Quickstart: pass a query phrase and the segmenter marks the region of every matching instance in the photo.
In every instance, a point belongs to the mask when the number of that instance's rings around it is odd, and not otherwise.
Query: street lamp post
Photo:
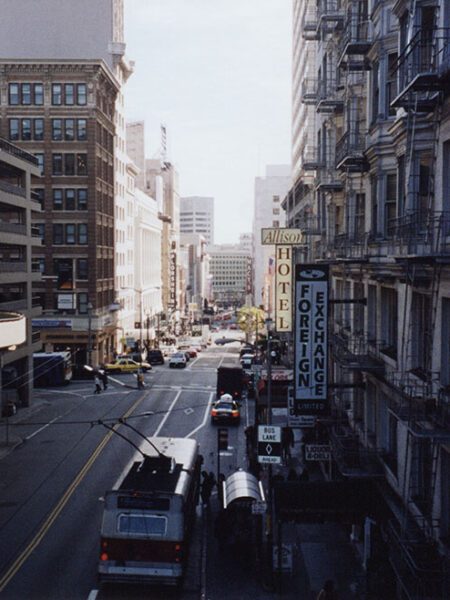
[[[92,312],[93,306],[91,302],[88,302],[87,308],[88,320],[88,341],[87,345],[88,363],[89,366],[92,366],[92,333],[91,329],[92,319]]]
[[[267,515],[267,535],[268,561],[268,569],[269,579],[268,583],[270,588],[273,588],[273,496],[272,473],[272,464],[268,464],[268,492]],[[272,371],[271,348],[271,330],[273,322],[270,316],[265,320],[267,336],[267,404],[266,425],[272,425]]]

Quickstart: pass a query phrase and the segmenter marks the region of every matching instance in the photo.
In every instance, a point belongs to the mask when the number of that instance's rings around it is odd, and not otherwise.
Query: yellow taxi
[[[136,373],[141,366],[144,373],[152,369],[152,367],[149,363],[145,362],[140,363],[135,361],[130,358],[118,358],[113,362],[105,364],[104,370],[108,373]]]

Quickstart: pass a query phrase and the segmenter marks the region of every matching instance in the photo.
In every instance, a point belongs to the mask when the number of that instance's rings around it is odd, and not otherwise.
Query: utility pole
[[[267,539],[268,567],[268,587],[273,590],[273,493],[272,470],[272,464],[268,464],[268,492],[267,515]],[[271,330],[273,323],[269,313],[266,323],[267,339],[267,404],[266,425],[272,425],[272,371],[271,348]]]

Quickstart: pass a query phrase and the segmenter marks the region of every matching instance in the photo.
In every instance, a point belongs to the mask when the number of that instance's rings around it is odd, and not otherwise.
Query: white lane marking
[[[190,408],[185,409],[184,412],[187,415],[191,414],[195,411],[193,409],[189,407]]]
[[[99,590],[93,589],[90,593],[87,599],[88,600],[94,600],[96,599],[99,592]]]
[[[38,429],[28,436],[24,438],[25,440],[26,441],[27,441],[31,439],[39,433],[44,430],[52,424],[58,420],[63,416],[61,415],[56,417],[46,424],[40,428]]]
[[[195,434],[196,432],[205,426],[210,410],[210,406],[212,402],[215,395],[215,393],[211,391],[208,403],[206,406],[203,419],[201,424],[198,426],[187,435],[185,436],[188,438]]]
[[[176,395],[169,408],[161,422],[159,426],[153,435],[156,437],[159,433],[169,416],[180,396],[182,391],[180,390],[179,390]]]

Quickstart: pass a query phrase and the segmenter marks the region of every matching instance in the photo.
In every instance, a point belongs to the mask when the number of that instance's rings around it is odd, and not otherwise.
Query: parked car
[[[240,412],[238,404],[232,398],[230,394],[223,394],[220,399],[213,403],[211,414],[211,421],[213,424],[220,423],[224,423],[239,424],[240,420]]]
[[[124,354],[117,356],[117,359],[131,359],[136,362],[140,363],[141,361],[143,362],[147,362],[146,359],[145,352],[129,352],[131,353]]]
[[[237,325],[234,323],[232,323],[229,328],[231,329],[229,330],[235,330],[237,329]]]
[[[176,353],[171,355],[170,359],[169,360],[169,367],[172,368],[185,368],[187,363],[186,356],[184,352],[178,352]]]
[[[169,357],[174,353],[177,351],[176,346],[172,345],[167,345],[169,346],[164,346],[162,349],[163,355]]]
[[[253,364],[255,356],[252,354],[248,353],[241,356],[240,361],[241,364],[244,369],[250,369],[252,364]]]
[[[149,350],[147,353],[147,361],[151,364],[163,364],[165,363],[163,354],[161,350],[157,349],[152,349],[154,350]]]
[[[152,369],[152,367],[149,363],[145,362],[140,363],[133,360],[127,357],[128,358],[118,358],[114,361],[110,363],[105,363],[104,370],[108,373],[136,373],[141,366],[143,371],[146,372]]]
[[[197,350],[194,348],[188,348],[186,351],[190,358],[196,358],[197,356]]]

